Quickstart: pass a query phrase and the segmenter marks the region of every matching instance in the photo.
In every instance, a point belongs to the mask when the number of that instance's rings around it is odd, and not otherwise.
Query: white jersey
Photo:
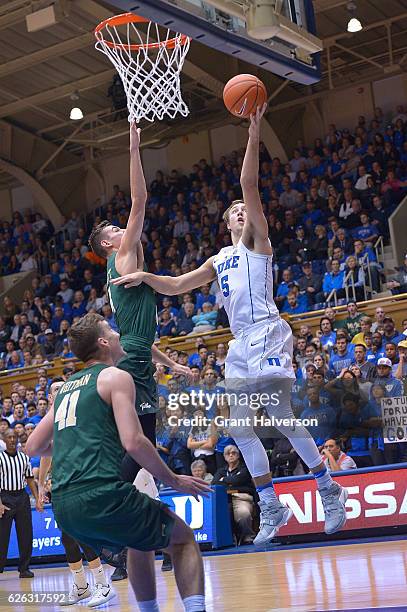
[[[240,239],[236,246],[225,247],[215,256],[213,264],[215,269],[222,297],[222,301],[229,319],[230,327],[233,335],[253,324],[263,320],[274,318],[279,314],[273,299],[273,283],[272,256],[255,253],[246,248]]]

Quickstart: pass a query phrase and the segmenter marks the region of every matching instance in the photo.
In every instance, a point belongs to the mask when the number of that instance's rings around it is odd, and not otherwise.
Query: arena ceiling
[[[51,4],[50,0],[10,0],[0,4],[0,127],[11,126],[53,146],[53,153],[36,168],[34,174],[39,181],[49,173],[58,171],[58,165],[88,163],[127,147],[128,124],[126,120],[118,120],[112,113],[107,91],[115,72],[106,58],[94,49],[93,29],[99,21],[113,14],[108,3],[92,0],[56,0],[63,18],[56,25],[28,34],[25,18],[30,13]],[[349,16],[346,0],[314,0],[318,35],[325,42],[322,57],[322,80],[314,86],[304,86],[286,81],[193,41],[184,72],[183,91],[191,110],[188,120],[165,121],[146,126],[143,141],[144,146],[160,146],[177,136],[234,121],[225,111],[221,99],[223,84],[232,76],[240,72],[254,72],[265,81],[270,94],[270,110],[275,113],[300,106],[322,97],[326,91],[346,87],[354,83],[364,83],[407,70],[407,12],[404,0],[357,0],[357,14],[365,29],[352,36],[345,31]],[[69,96],[77,91],[80,95],[79,104],[85,115],[83,120],[73,123],[68,116],[72,104]],[[0,170],[0,183],[8,182],[8,173]],[[7,158],[3,147],[1,155]]]

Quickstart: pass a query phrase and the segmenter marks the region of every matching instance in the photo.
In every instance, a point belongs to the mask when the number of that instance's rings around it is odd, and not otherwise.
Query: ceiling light
[[[348,23],[347,27],[347,31],[351,33],[355,33],[361,31],[362,29],[362,25],[358,18],[351,18]]]
[[[70,112],[70,119],[73,120],[78,120],[83,119],[84,116],[82,110],[78,107],[73,107]]]
[[[350,18],[347,25],[347,31],[350,33],[355,33],[361,31],[363,27],[359,19],[356,18],[357,6],[355,1],[351,0],[346,6],[347,10],[350,14]]]
[[[82,111],[80,107],[76,106],[71,107],[70,115],[70,119],[73,120],[79,120],[83,119],[84,116]],[[79,93],[76,91],[70,95],[70,100],[74,103],[78,101],[79,99]]]

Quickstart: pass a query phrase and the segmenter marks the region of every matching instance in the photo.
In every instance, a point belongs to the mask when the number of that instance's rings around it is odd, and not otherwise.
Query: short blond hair
[[[229,206],[225,211],[222,216],[223,220],[227,223],[229,222],[229,215],[231,210],[235,205],[240,204],[244,204],[244,201],[241,199],[237,199],[233,201],[232,202]]]

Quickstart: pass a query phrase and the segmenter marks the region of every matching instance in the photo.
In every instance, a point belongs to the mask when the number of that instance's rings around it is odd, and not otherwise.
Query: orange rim
[[[177,44],[184,45],[190,40],[188,36],[181,34],[173,38],[164,41],[144,44],[135,44],[115,43],[111,41],[107,41],[103,36],[102,30],[112,25],[112,27],[124,25],[131,23],[148,23],[151,21],[146,18],[130,13],[123,13],[125,14],[116,15],[104,20],[95,28],[94,32],[96,39],[111,48],[124,49],[130,51],[137,51],[141,49],[157,49],[164,46],[172,50]]]

